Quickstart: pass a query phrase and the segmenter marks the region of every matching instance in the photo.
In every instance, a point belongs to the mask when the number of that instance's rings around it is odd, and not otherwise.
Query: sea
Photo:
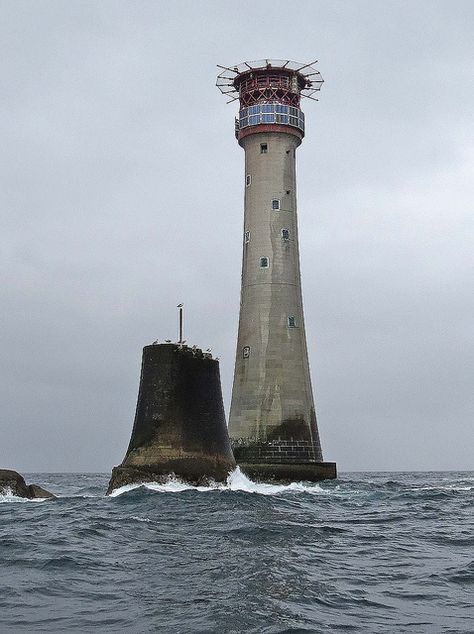
[[[27,501],[7,495],[0,498],[0,634],[25,632],[232,633],[280,634],[318,632],[381,634],[473,634],[474,628],[474,472],[386,473],[341,473],[336,481],[279,485],[253,483],[237,469],[225,485],[195,488],[176,480],[120,489],[108,498],[105,494],[110,474],[25,474],[27,481],[39,484],[59,496],[54,500]]]

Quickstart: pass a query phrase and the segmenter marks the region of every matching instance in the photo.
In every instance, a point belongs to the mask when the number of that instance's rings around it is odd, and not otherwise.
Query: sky
[[[243,216],[244,156],[232,133],[237,104],[227,104],[215,85],[217,66],[270,57],[311,63],[316,58],[324,80],[319,102],[305,100],[306,136],[297,154],[299,232],[306,328],[319,428],[325,460],[337,461],[339,470],[474,470],[474,320],[473,115],[474,3],[467,1],[247,1],[10,0],[0,2],[0,391],[0,467],[27,472],[106,472],[123,460],[133,423],[143,345],[177,337],[177,303],[185,302],[185,339],[219,356],[225,405],[229,407],[238,321]]]

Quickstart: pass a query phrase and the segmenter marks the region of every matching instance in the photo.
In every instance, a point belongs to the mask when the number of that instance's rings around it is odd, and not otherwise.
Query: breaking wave
[[[0,504],[5,503],[15,503],[36,502],[42,502],[47,500],[49,498],[26,498],[15,495],[10,488],[4,488],[2,494],[0,494]]]
[[[171,475],[165,483],[150,482],[128,485],[115,489],[110,495],[110,497],[116,497],[137,489],[142,488],[161,493],[178,493],[191,490],[202,492],[211,492],[234,491],[264,495],[268,496],[291,492],[296,493],[327,494],[328,492],[319,485],[314,483],[294,482],[286,485],[282,484],[260,483],[255,482],[250,479],[237,467],[229,476],[226,483],[211,483],[207,486],[195,486],[185,482]]]

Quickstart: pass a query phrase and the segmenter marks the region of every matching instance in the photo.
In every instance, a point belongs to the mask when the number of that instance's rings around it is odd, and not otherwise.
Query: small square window
[[[248,174],[246,176],[246,186],[250,186],[251,184],[251,176],[252,175]]]
[[[296,326],[296,321],[294,316],[288,316],[288,327],[291,328],[295,328]]]
[[[246,244],[250,242],[250,231],[245,231],[244,238],[244,240]]]
[[[282,239],[285,241],[288,241],[289,239],[289,230],[287,229],[282,229],[281,232]]]
[[[280,200],[278,199],[273,199],[272,202],[272,209],[275,210],[280,210]]]
[[[250,357],[250,346],[247,346],[243,347],[243,358],[246,359]]]
[[[269,258],[264,256],[260,258],[260,268],[269,268]]]
[[[266,154],[268,151],[268,145],[266,143],[262,143],[261,145],[260,143],[260,153],[262,154]]]

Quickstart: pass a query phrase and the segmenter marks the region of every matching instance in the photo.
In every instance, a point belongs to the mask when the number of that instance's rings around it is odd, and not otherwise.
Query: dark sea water
[[[237,471],[226,488],[197,489],[175,482],[123,491],[115,497],[104,497],[109,474],[27,474],[27,480],[44,486],[61,496],[54,501],[24,501],[0,496],[0,632],[54,632],[279,633],[316,632],[405,633],[474,633],[474,473],[342,473],[339,480],[315,485],[294,484],[289,486],[255,485]]]

